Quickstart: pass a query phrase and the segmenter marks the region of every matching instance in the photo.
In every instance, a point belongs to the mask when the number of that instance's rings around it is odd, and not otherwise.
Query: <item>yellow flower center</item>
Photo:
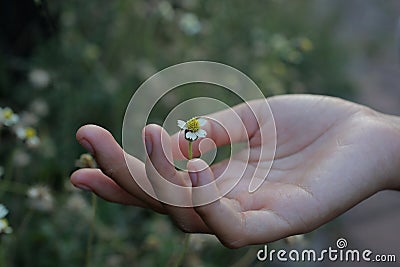
[[[7,109],[3,111],[3,116],[4,114],[5,119],[11,119],[12,115],[13,115],[13,111],[11,109]]]
[[[300,49],[303,51],[307,52],[313,49],[313,45],[310,39],[306,38],[302,38],[300,41]]]
[[[198,120],[195,118],[193,118],[188,121],[187,120],[186,126],[188,130],[192,132],[196,132],[200,129],[200,125]]]
[[[25,130],[25,134],[27,139],[32,138],[36,136],[36,130],[34,128],[28,127]]]
[[[8,220],[4,218],[2,219],[0,219],[0,233],[2,229],[3,230],[2,228],[4,228],[8,227]]]

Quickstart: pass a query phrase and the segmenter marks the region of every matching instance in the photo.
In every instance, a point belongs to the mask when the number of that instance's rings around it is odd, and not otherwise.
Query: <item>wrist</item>
[[[391,115],[382,115],[384,124],[383,129],[382,141],[387,152],[386,159],[389,164],[387,166],[389,169],[387,180],[387,185],[385,189],[389,189],[400,190],[400,117]]]

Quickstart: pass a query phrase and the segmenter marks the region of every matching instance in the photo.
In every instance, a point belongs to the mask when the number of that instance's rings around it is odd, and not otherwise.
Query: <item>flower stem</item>
[[[192,143],[193,142],[189,141],[188,148],[188,158],[190,161],[193,157],[192,144]]]
[[[176,262],[175,267],[177,267],[181,266],[183,259],[184,259],[189,246],[189,242],[190,234],[186,233],[184,239],[182,252],[180,253],[179,257]],[[188,146],[188,158],[190,161],[193,157],[193,148],[192,143],[193,142],[189,141]]]
[[[176,262],[175,267],[177,267],[181,266],[183,260],[185,256],[188,249],[189,245],[190,234],[188,233],[186,233],[184,238],[183,249],[180,255],[179,256],[178,260]]]
[[[6,266],[5,261],[5,250],[3,246],[2,248],[1,236],[0,239],[0,267],[4,267]]]
[[[97,202],[97,198],[95,194],[93,192],[92,195],[92,214],[91,223],[89,231],[90,231],[89,234],[87,242],[86,264],[87,267],[90,267],[92,264],[91,260],[92,258],[92,251],[94,232],[95,224],[96,212]]]

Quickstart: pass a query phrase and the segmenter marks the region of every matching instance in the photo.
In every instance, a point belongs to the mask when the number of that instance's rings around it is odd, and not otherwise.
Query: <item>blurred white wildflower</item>
[[[313,44],[311,40],[309,38],[305,37],[299,37],[297,41],[297,46],[300,51],[304,52],[308,52],[312,50],[313,48]]]
[[[198,34],[201,30],[202,29],[202,25],[198,18],[195,14],[191,13],[186,13],[182,15],[180,19],[179,24],[181,30],[188,35],[194,35]]]
[[[8,213],[9,212],[7,208],[2,204],[0,204],[0,219],[3,219]]]
[[[286,52],[285,59],[289,62],[295,64],[297,64],[301,62],[303,58],[302,54],[300,52],[293,50]]]
[[[19,125],[37,125],[39,121],[39,119],[37,115],[31,112],[22,112],[20,115]],[[18,127],[17,128],[18,130]]]
[[[218,242],[218,240],[215,236],[211,235],[195,234],[191,234],[189,241],[189,245],[192,249],[196,251],[200,251],[205,247],[210,244],[217,244]]]
[[[96,168],[97,166],[97,164],[95,160],[92,156],[91,154],[85,153],[83,154],[81,154],[80,158],[75,162],[75,166],[79,168]]]
[[[9,225],[8,220],[4,217],[6,217],[8,213],[8,209],[2,204],[0,204],[0,234],[10,234],[12,233],[12,229]]]
[[[298,234],[300,235],[295,235],[287,237],[284,239],[287,244],[293,246],[303,246],[306,242],[306,238],[305,240],[304,234]]]
[[[24,167],[28,165],[30,163],[31,159],[30,155],[23,150],[19,149],[14,152],[13,161],[14,165],[18,167]]]
[[[75,194],[71,194],[66,203],[66,208],[70,210],[75,212],[79,212],[82,214],[89,214],[90,207],[89,205],[82,195],[78,193],[73,193]]]
[[[49,109],[48,105],[46,101],[40,98],[38,98],[34,100],[33,101],[30,105],[30,109],[31,111],[39,116],[46,116],[48,113]]]
[[[286,37],[285,37],[280,34],[276,34],[272,35],[269,41],[269,44],[271,48],[275,51],[287,51],[290,47],[290,45]]]
[[[11,126],[16,124],[19,120],[19,116],[15,113],[14,113],[12,109],[8,107],[2,108],[0,106],[0,123],[1,123],[6,126]]]
[[[92,218],[91,207],[89,203],[87,201],[80,193],[81,192],[75,192],[71,194],[70,193],[66,202],[65,203],[65,208],[75,213],[80,215],[83,220],[90,221]]]
[[[49,211],[53,210],[54,206],[54,202],[53,197],[50,192],[49,188],[46,186],[41,185],[37,185],[32,187],[28,189],[27,194],[31,208],[41,211]]]
[[[40,141],[39,137],[38,137],[35,129],[31,127],[20,127],[16,129],[16,134],[18,138],[25,142],[27,146],[33,148],[33,147],[37,147],[40,143]]]
[[[170,3],[171,2],[165,1],[161,1],[158,6],[158,10],[162,17],[167,20],[170,21],[174,19],[175,13],[173,8]]]
[[[41,69],[33,69],[33,70],[29,72],[28,76],[29,80],[33,86],[39,89],[42,89],[48,86],[50,82],[50,77],[49,73],[45,70]]]

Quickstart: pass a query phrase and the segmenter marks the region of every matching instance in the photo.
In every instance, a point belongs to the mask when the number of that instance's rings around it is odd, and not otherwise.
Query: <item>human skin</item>
[[[400,190],[400,118],[375,111],[367,107],[337,98],[313,95],[280,95],[267,99],[273,114],[276,128],[276,152],[267,178],[257,191],[249,193],[248,188],[252,172],[246,172],[235,188],[217,201],[197,207],[177,207],[163,203],[145,193],[131,176],[149,181],[157,195],[172,193],[163,191],[157,184],[157,178],[149,169],[149,161],[163,178],[188,188],[188,195],[194,199],[198,197],[191,188],[208,184],[221,175],[225,180],[234,179],[238,169],[244,166],[253,171],[260,166],[268,166],[272,159],[264,157],[259,165],[239,153],[231,158],[231,167],[227,168],[228,160],[209,166],[201,159],[188,161],[188,172],[176,171],[170,160],[186,153],[186,142],[180,134],[179,139],[169,136],[159,125],[147,125],[143,133],[149,159],[146,164],[131,156],[125,157],[133,167],[131,175],[125,161],[124,152],[109,132],[99,126],[87,125],[80,128],[76,135],[77,139],[96,159],[100,169],[79,169],[71,175],[71,182],[79,188],[92,191],[104,199],[112,202],[146,208],[169,215],[179,228],[185,232],[214,234],[227,247],[234,248],[270,242],[292,235],[311,231],[333,219],[363,200],[380,191],[389,189]],[[242,104],[233,108],[243,122],[245,129],[235,131],[235,125],[229,125],[230,115],[226,110],[209,116],[227,126],[225,130],[211,120],[204,128],[207,132],[207,138],[211,138],[218,146],[249,139],[250,153],[259,153],[260,149],[271,149],[260,144],[260,132],[268,133],[273,125],[269,118],[257,122],[249,106]],[[211,195],[219,195],[225,185],[216,183],[208,190]],[[255,100],[248,103],[257,114],[265,100]],[[194,142],[194,154],[199,155],[199,149]],[[264,142],[273,137],[266,134]],[[234,133],[230,140],[227,133]]]

